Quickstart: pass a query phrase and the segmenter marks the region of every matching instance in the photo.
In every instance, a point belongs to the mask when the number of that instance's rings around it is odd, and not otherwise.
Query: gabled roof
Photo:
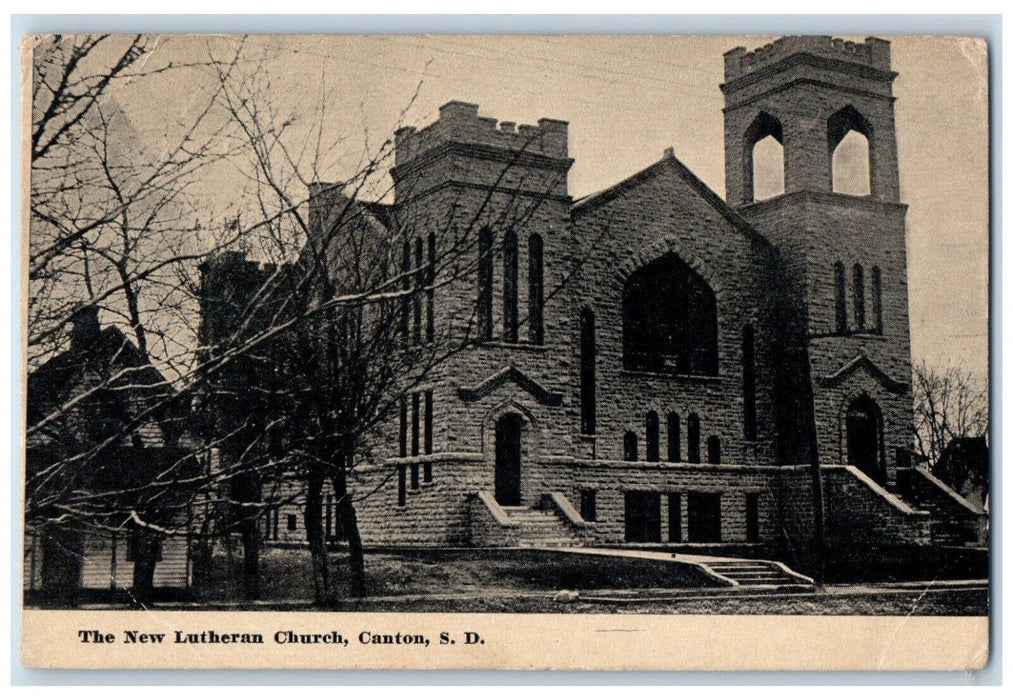
[[[54,356],[27,376],[27,419],[29,427],[38,424],[80,392],[88,390],[89,374],[112,378],[104,388],[122,395],[125,399],[127,395],[149,406],[163,405],[157,408],[152,416],[164,433],[168,430],[177,434],[186,431],[190,408],[183,402],[168,399],[174,395],[168,381],[155,367],[146,362],[135,344],[116,326],[107,326],[83,341],[71,344],[70,348]],[[87,404],[87,410],[109,410],[116,413],[109,400],[97,396],[94,401]]]
[[[860,354],[840,367],[837,371],[820,379],[818,384],[822,387],[832,388],[839,385],[859,370],[864,371],[879,383],[888,391],[899,394],[906,394],[909,387],[908,383],[899,381],[892,378],[864,354]]]
[[[533,396],[539,403],[549,406],[559,406],[562,402],[562,394],[545,389],[538,382],[531,378],[515,367],[511,366],[506,366],[491,375],[478,384],[470,387],[463,386],[458,388],[458,395],[461,400],[468,402],[475,401],[485,397],[508,382],[512,382]]]
[[[634,174],[609,188],[592,194],[575,201],[571,209],[571,217],[575,219],[589,213],[639,185],[666,171],[672,171],[695,191],[723,217],[737,229],[748,236],[770,247],[770,242],[701,180],[675,156],[673,148],[667,148],[661,160]]]

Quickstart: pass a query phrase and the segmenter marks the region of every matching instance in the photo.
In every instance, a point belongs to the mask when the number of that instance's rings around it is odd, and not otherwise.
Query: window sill
[[[724,381],[725,378],[720,375],[704,375],[682,374],[665,370],[654,370],[634,369],[623,367],[620,374],[630,376],[659,377],[674,379],[683,382],[698,384],[718,384]]]
[[[536,345],[527,341],[510,342],[499,340],[493,340],[491,341],[480,341],[476,346],[484,348],[494,348],[498,349],[502,348],[520,350],[539,353],[547,351],[546,345]]]
[[[888,338],[885,334],[869,331],[851,331],[846,333],[816,333],[810,334],[810,340],[816,340],[832,338],[855,338],[865,340],[879,340],[884,341]]]

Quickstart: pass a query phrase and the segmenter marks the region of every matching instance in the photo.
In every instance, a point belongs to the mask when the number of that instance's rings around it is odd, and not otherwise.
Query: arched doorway
[[[878,483],[885,483],[885,472],[882,455],[882,419],[881,412],[875,401],[865,394],[852,401],[848,409],[845,420],[847,463],[856,466]]]
[[[507,413],[497,420],[495,431],[495,498],[500,505],[507,506],[521,505],[521,442],[523,418],[518,413]]]

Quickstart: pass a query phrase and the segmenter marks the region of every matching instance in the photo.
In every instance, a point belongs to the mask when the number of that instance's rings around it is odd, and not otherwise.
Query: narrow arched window
[[[434,288],[436,276],[436,239],[435,234],[430,233],[428,237],[428,256],[426,272],[426,325],[425,336],[427,342],[432,342],[435,335],[435,290]]]
[[[678,414],[674,412],[670,412],[667,416],[667,458],[669,462],[681,462],[681,433],[680,418]]]
[[[416,237],[414,245],[415,259],[413,306],[413,341],[419,345],[422,341],[423,319],[423,292],[425,284],[425,265],[423,257],[423,241],[421,237]]]
[[[403,292],[401,306],[402,317],[401,322],[402,337],[406,343],[410,334],[411,320],[411,286],[412,282],[411,275],[411,245],[409,239],[404,240],[402,254],[402,290]]]
[[[656,462],[660,460],[659,418],[657,413],[652,410],[647,413],[645,424],[646,430],[646,460],[650,462]]]
[[[429,455],[433,454],[433,426],[434,394],[432,390],[427,390],[424,395],[424,411],[425,419],[423,431],[423,446],[424,454]],[[423,465],[423,481],[427,483],[432,482],[432,462],[427,461]]]
[[[848,321],[846,303],[846,273],[844,264],[840,261],[837,261],[834,266],[834,277],[835,293],[834,297],[836,324],[836,332],[841,335],[847,334]]]
[[[518,259],[517,234],[512,230],[508,230],[504,239],[503,276],[503,339],[507,342],[518,342]]]
[[[399,408],[399,456],[403,458],[407,456],[408,452],[408,405],[406,395],[401,395],[398,400]]]
[[[853,268],[854,317],[856,330],[860,331],[865,330],[865,300],[864,277],[864,271],[861,264],[856,263]]]
[[[721,447],[720,438],[717,436],[710,436],[707,441],[708,463],[713,464],[721,464]]]
[[[593,312],[586,307],[581,311],[580,324],[580,391],[581,413],[581,433],[588,435],[594,435],[596,431],[596,385],[595,362],[596,349],[595,328],[595,318]]]
[[[743,374],[743,415],[745,440],[756,441],[756,389],[755,340],[753,325],[747,325],[743,327],[742,340]]]
[[[529,237],[528,250],[529,271],[528,276],[529,287],[528,298],[528,339],[530,343],[537,345],[543,344],[544,340],[543,307],[544,303],[543,266],[543,240],[538,234],[533,234]]]
[[[478,337],[482,340],[491,340],[493,333],[493,235],[491,229],[483,228],[479,233],[478,262]]]
[[[638,447],[636,434],[632,431],[627,431],[624,436],[623,446],[624,460],[627,461],[638,461]]]
[[[698,463],[701,461],[700,426],[700,421],[697,414],[691,413],[687,419],[687,437],[688,459],[689,463]]]
[[[878,334],[883,334],[882,301],[882,289],[881,272],[877,265],[871,269],[870,279],[872,303],[872,317],[873,331]]]

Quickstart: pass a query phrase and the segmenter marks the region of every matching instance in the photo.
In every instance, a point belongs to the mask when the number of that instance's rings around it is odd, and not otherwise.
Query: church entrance
[[[878,483],[884,483],[886,478],[881,449],[882,438],[881,431],[882,419],[880,410],[876,402],[865,394],[855,399],[848,408],[845,427],[846,435],[847,463],[857,467]]]
[[[523,422],[521,416],[515,413],[507,413],[497,421],[495,431],[495,499],[502,506],[515,506],[521,504],[521,438]]]

